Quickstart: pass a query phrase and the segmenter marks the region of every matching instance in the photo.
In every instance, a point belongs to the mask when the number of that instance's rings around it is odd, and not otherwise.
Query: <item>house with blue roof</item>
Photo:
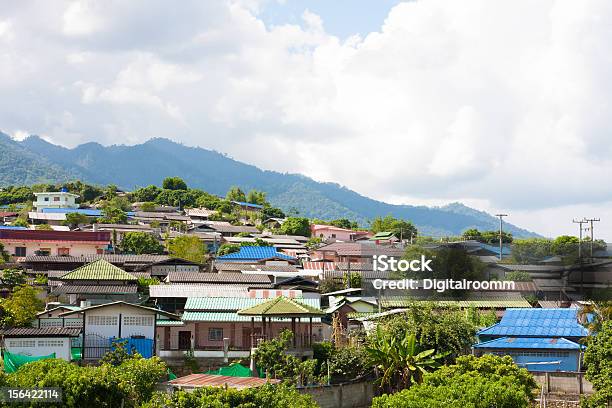
[[[580,371],[581,353],[584,347],[577,343],[564,338],[518,337],[505,337],[477,344],[473,346],[474,354],[478,356],[485,354],[509,355],[518,366],[526,368],[530,371],[542,371],[546,372],[557,371]]]
[[[276,247],[268,246],[242,246],[239,251],[217,257],[217,262],[231,262],[254,263],[259,263],[269,261],[285,261],[293,264],[297,262],[296,258],[277,251]]]
[[[579,344],[580,340],[588,335],[588,330],[578,322],[578,309],[570,308],[550,308],[542,309],[513,308],[507,309],[501,321],[477,332],[479,343],[473,346],[474,353],[478,355],[487,354],[510,355],[516,363],[532,371],[578,371],[580,367],[580,360],[583,347]]]
[[[505,314],[500,322],[487,328],[480,330],[477,334],[480,341],[486,341],[506,337],[519,337],[562,338],[577,342],[588,335],[588,330],[578,322],[578,309],[570,308],[548,308],[544,309],[528,308],[511,308],[506,310]]]

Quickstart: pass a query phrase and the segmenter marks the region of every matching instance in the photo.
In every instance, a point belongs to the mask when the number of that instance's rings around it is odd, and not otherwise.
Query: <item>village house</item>
[[[363,239],[367,239],[372,236],[372,233],[368,231],[359,231],[347,229],[329,225],[313,224],[310,226],[311,230],[311,236],[320,238],[326,241],[335,242],[333,241],[348,242],[361,240]]]
[[[239,251],[217,257],[217,261],[225,263],[229,262],[252,263],[262,263],[268,265],[281,265],[296,264],[298,259],[277,251],[276,248],[269,246],[242,246]]]
[[[62,359],[68,361],[72,361],[72,343],[74,339],[79,337],[81,333],[81,328],[55,327],[47,327],[43,328],[33,327],[26,327],[24,328],[11,328],[0,331],[0,335],[2,338],[2,347],[4,354],[5,368],[7,364],[11,365],[11,357],[5,354],[8,352],[13,355],[18,354],[22,356],[39,357],[52,355],[56,358]]]
[[[33,206],[37,212],[41,212],[45,209],[53,208],[58,209],[75,209],[79,207],[75,200],[80,196],[69,192],[64,188],[57,192],[46,192],[34,193],[36,199],[33,203]]]
[[[9,254],[16,257],[25,257],[29,255],[36,255],[81,256],[88,255],[103,254],[109,246],[111,242],[111,236],[110,232],[87,232],[65,231],[25,230],[14,230],[0,229],[0,242]]]
[[[311,252],[311,259],[315,261],[348,262],[358,264],[372,264],[374,255],[386,255],[392,257],[401,258],[404,254],[404,249],[388,246],[376,245],[370,242],[336,242],[316,249]]]
[[[98,360],[112,348],[113,342],[126,341],[126,348],[130,351],[133,347],[146,359],[156,354],[155,336],[157,324],[157,320],[163,317],[168,320],[180,320],[176,315],[152,308],[120,301],[100,305],[85,307],[78,310],[61,313],[59,317],[81,317],[83,321],[83,330],[82,355],[84,360]]]

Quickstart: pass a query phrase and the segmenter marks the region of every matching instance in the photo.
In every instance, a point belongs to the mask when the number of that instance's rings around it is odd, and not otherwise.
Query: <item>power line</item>
[[[499,217],[500,221],[499,232],[499,251],[500,249],[499,255],[499,259],[502,260],[503,244],[502,246],[503,238],[503,217],[509,216],[506,214],[497,214],[494,216]]]
[[[591,237],[590,244],[590,255],[591,259],[593,258],[593,254],[594,236],[594,227],[593,223],[601,221],[600,218],[589,218],[591,219],[584,218],[584,221],[589,223],[590,225],[588,229],[590,232],[590,239]]]
[[[582,243],[583,237],[582,239],[583,228],[583,224],[587,223],[588,222],[583,219],[584,220],[575,220],[575,219],[571,221],[574,223],[579,224],[579,240],[578,253],[579,261],[582,262]]]

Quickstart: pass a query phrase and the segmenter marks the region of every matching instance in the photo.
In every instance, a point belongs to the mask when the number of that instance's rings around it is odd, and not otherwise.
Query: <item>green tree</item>
[[[44,302],[38,296],[39,290],[29,285],[22,285],[15,288],[10,297],[1,301],[0,306],[4,313],[3,322],[5,326],[14,327],[25,327],[29,325],[32,320],[36,317],[36,313],[44,309]]]
[[[390,215],[385,216],[387,217],[376,217],[371,224],[370,229],[373,233],[384,232],[392,232],[398,239],[409,240],[413,237],[416,237],[418,232],[415,226],[410,222],[403,220],[397,219]]]
[[[131,198],[136,202],[155,202],[157,198],[161,191],[161,189],[154,185],[150,185],[143,188],[138,189],[131,193]]]
[[[50,225],[46,224],[39,224],[35,226],[36,231],[37,230],[46,231],[53,231],[53,229]]]
[[[482,231],[480,242],[491,244],[499,244],[499,231]],[[513,238],[511,233],[506,232],[502,232],[502,243],[509,243],[513,242]]]
[[[26,282],[26,277],[22,270],[14,268],[11,268],[2,270],[2,284],[12,287],[25,284]]]
[[[364,347],[348,346],[334,349],[329,360],[329,365],[330,373],[334,382],[340,382],[349,381],[364,376],[372,371],[372,367],[367,353]]]
[[[329,293],[334,292],[340,290],[344,288],[342,283],[337,280],[333,279],[334,278],[327,277],[320,281],[319,287],[319,291],[322,293]]]
[[[242,246],[271,246],[273,245],[264,240],[256,237],[254,242],[243,242],[239,245]]]
[[[140,206],[140,210],[144,212],[153,212],[156,210],[157,206],[154,202],[143,202]]]
[[[202,264],[206,259],[206,255],[207,251],[205,246],[201,240],[197,236],[191,235],[182,235],[168,241],[168,251],[171,256],[188,260]]]
[[[141,408],[198,408],[202,407],[227,408],[233,407],[240,408],[262,407],[269,408],[315,408],[319,406],[313,401],[311,396],[299,392],[293,387],[283,384],[266,384],[262,386],[240,390],[223,387],[207,387],[197,389],[191,392],[177,391],[171,394],[163,393],[156,393],[149,403],[144,404]]]
[[[267,204],[266,193],[262,191],[254,190],[250,190],[246,196],[246,202],[253,204],[257,204],[263,206]]]
[[[283,234],[290,235],[295,235],[309,237],[311,233],[310,228],[310,223],[308,218],[292,217],[288,217],[282,225],[281,230]]]
[[[572,254],[574,252],[578,253],[578,247],[580,242],[577,237],[573,236],[562,235],[554,239],[552,243],[551,249],[554,254],[563,256]]]
[[[86,224],[90,222],[90,218],[85,215],[77,212],[66,213],[66,219],[63,223],[63,224],[69,226],[72,230],[80,225]]]
[[[232,253],[239,252],[240,250],[240,245],[236,244],[232,244],[226,243],[220,246],[217,251],[217,256],[221,256],[226,255]]]
[[[435,349],[423,349],[419,345],[414,334],[406,332],[403,337],[397,337],[377,326],[377,329],[365,348],[371,362],[379,371],[381,376],[379,380],[382,387],[389,390],[399,390],[410,387],[411,383],[421,383],[423,374],[440,366],[440,360],[445,356],[436,353]]]
[[[285,218],[285,214],[281,209],[273,207],[269,205],[264,204],[264,208],[262,212],[263,219],[265,220],[271,218]]]
[[[480,242],[482,240],[482,236],[480,231],[474,227],[463,232],[462,235],[463,239],[468,240],[475,240]]]
[[[123,236],[120,246],[121,252],[139,255],[144,254],[163,254],[164,248],[154,235],[144,232],[126,232]]]
[[[109,224],[125,224],[127,221],[127,214],[120,208],[112,206],[107,206],[102,209],[102,217],[98,219],[98,223]]]
[[[246,201],[246,197],[244,192],[238,187],[236,186],[232,186],[226,195],[226,200],[232,202],[230,201],[244,202]]]
[[[509,271],[511,272],[506,273],[504,279],[506,281],[528,282],[532,281],[531,275],[528,272],[524,271]]]
[[[590,332],[594,334],[599,332],[605,322],[612,321],[612,301],[608,300],[594,300],[582,306],[579,312],[580,319],[585,323]]]
[[[596,391],[592,396],[582,401],[582,407],[589,408],[595,408],[604,407],[612,401],[612,321],[609,320],[602,323],[598,332],[592,335],[587,338],[587,348],[584,355],[584,362],[586,366],[586,379],[592,383]]]
[[[553,255],[552,246],[552,241],[548,239],[538,238],[531,238],[529,239],[518,239],[513,241],[512,248],[512,261],[518,264],[527,264],[532,263]]]
[[[362,275],[358,272],[349,272],[351,273],[346,273],[343,278],[345,288],[361,288],[362,286]]]
[[[2,243],[0,243],[0,264],[7,262],[9,259],[9,255],[7,251],[5,249]]]
[[[29,227],[29,223],[25,219],[21,218],[17,218],[12,224],[13,226],[20,227],[28,228]]]
[[[187,185],[184,180],[179,177],[168,177],[163,180],[163,181],[162,185],[163,189],[172,190],[187,190]]]

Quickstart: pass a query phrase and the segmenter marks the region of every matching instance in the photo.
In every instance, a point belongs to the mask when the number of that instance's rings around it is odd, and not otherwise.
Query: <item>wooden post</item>
[[[255,346],[255,332],[254,317],[251,317],[251,337],[250,335],[251,341],[251,348],[254,348]]]
[[[291,317],[291,328],[293,335],[293,347],[295,350],[296,346],[296,338],[298,334],[296,331],[296,319],[295,317]]]
[[[312,344],[312,315],[309,319],[309,335],[308,346],[310,347]]]

